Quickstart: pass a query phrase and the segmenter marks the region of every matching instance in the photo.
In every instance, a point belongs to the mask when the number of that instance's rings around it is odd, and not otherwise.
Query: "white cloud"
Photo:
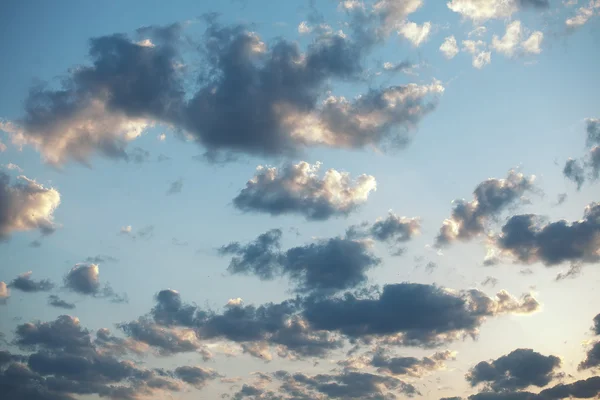
[[[10,291],[8,288],[6,283],[2,281],[0,281],[0,304],[5,304],[7,299],[10,297]]]
[[[512,22],[507,26],[505,35],[500,39],[497,35],[493,35],[491,47],[498,52],[503,54],[507,56],[512,56],[514,52],[518,47],[521,40],[522,32],[521,22],[517,20]]]
[[[476,37],[480,37],[484,35],[487,31],[487,28],[484,26],[479,26],[468,33],[468,37],[470,38],[475,36]]]
[[[541,46],[544,36],[543,32],[538,31],[534,31],[528,39],[522,42],[521,46],[524,52],[534,54],[540,54],[542,50],[541,51]]]
[[[298,32],[301,34],[307,34],[311,32],[312,30],[312,29],[308,24],[306,21],[302,21],[298,26]]]
[[[416,48],[426,41],[430,33],[431,29],[431,23],[426,21],[423,25],[419,25],[414,22],[407,21],[402,23],[398,31],[399,35],[400,34],[410,41]]]
[[[13,163],[9,163],[4,165],[3,166],[3,167],[9,170],[17,171],[19,172],[23,172],[23,169],[21,168],[17,165]]]
[[[165,141],[166,139],[166,134],[164,133],[160,133],[162,134],[158,135],[158,137],[157,137],[159,141]]]
[[[457,44],[456,38],[453,36],[447,36],[442,44],[439,49],[444,55],[447,59],[451,59],[456,56],[459,52],[460,51]]]
[[[576,15],[566,20],[565,23],[569,28],[576,28],[581,26],[588,22],[591,18],[598,14],[598,9],[600,9],[600,0],[590,0],[587,6],[583,6],[578,9]]]
[[[7,147],[1,140],[0,142],[0,152],[2,152],[6,151]]]
[[[140,46],[147,47],[155,47],[155,46],[150,39],[145,39],[136,43]]]
[[[460,14],[464,17],[470,19],[474,22],[479,23],[491,19],[497,19],[510,17],[515,12],[518,10],[517,0],[452,0],[447,3],[448,8],[453,11]]]
[[[56,190],[52,188],[47,188],[33,180],[23,176],[19,176],[16,184],[10,186],[10,178],[6,175],[0,173],[0,240],[9,237],[12,232],[38,229],[44,234],[51,234],[56,228],[53,213],[60,203],[60,193]]]
[[[465,40],[462,42],[463,50],[471,54],[472,54],[472,64],[474,68],[480,69],[487,65],[491,63],[491,51],[485,51],[487,46],[486,43],[481,40],[474,41],[472,40]]]
[[[121,227],[120,232],[122,234],[131,234],[132,232],[132,226],[130,225],[125,226]]]

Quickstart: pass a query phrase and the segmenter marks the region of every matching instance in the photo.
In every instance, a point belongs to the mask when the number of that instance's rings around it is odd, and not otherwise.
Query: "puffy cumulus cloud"
[[[475,40],[463,40],[462,43],[463,47],[463,51],[465,51],[472,55],[472,64],[474,68],[480,69],[487,65],[491,63],[491,51],[485,51],[487,44],[481,40],[473,41]]]
[[[315,243],[291,248],[285,251],[280,250],[281,230],[272,230],[260,235],[255,241],[245,245],[234,242],[220,248],[219,252],[223,255],[233,254],[228,269],[231,274],[251,274],[265,280],[272,279],[278,276],[287,276],[294,284],[295,288],[298,292],[329,293],[356,287],[367,281],[366,271],[380,264],[380,259],[376,257],[370,252],[368,242],[364,241],[345,238],[333,238],[320,240]]]
[[[75,304],[74,303],[70,303],[60,298],[59,296],[55,295],[49,295],[48,300],[48,304],[53,307],[71,310],[76,308]]]
[[[389,211],[387,218],[379,218],[372,224],[365,222],[359,225],[350,226],[346,231],[346,237],[353,239],[371,239],[388,243],[394,250],[396,255],[402,254],[403,251],[402,244],[410,240],[419,233],[421,225],[421,220],[417,217],[410,218],[396,215],[393,211]]]
[[[577,9],[576,15],[565,20],[565,25],[570,29],[575,29],[580,27],[584,25],[592,18],[600,14],[600,0],[590,0],[587,4]]]
[[[431,31],[431,22],[426,22],[419,26],[416,22],[406,21],[399,26],[398,33],[411,42],[415,47],[419,47],[422,43],[426,42],[428,38]]]
[[[340,298],[308,299],[304,305],[303,315],[314,329],[339,332],[351,338],[361,338],[366,339],[376,337],[382,338],[391,343],[429,347],[438,345],[468,335],[476,335],[478,328],[487,317],[506,314],[527,314],[537,311],[541,305],[529,294],[518,300],[502,290],[494,299],[477,290],[456,293],[433,285],[403,283],[384,286],[382,291],[365,296],[349,293]]]
[[[462,200],[455,200],[452,216],[445,220],[436,239],[436,247],[443,247],[457,240],[466,241],[470,240],[484,232],[488,221],[497,216],[508,207],[516,203],[524,193],[535,190],[534,183],[535,176],[526,176],[511,169],[506,179],[491,178],[477,185],[473,193],[474,199],[469,202]]]
[[[585,369],[596,368],[600,366],[600,341],[594,343],[588,351],[586,355],[586,359],[579,364],[579,369],[581,370]]]
[[[447,4],[448,8],[453,11],[460,14],[465,18],[471,19],[475,23],[479,23],[484,22],[490,19],[500,19],[509,17],[519,10],[528,8],[540,10],[544,10],[549,8],[549,0],[450,0]]]
[[[600,259],[600,203],[591,203],[585,209],[583,219],[569,223],[564,220],[543,224],[539,222],[540,218],[533,214],[516,215],[510,218],[502,228],[502,232],[492,241],[496,251],[503,255],[508,256],[518,262],[529,264],[540,262],[547,266],[557,265],[564,262],[581,263],[594,263]]]
[[[49,291],[53,289],[55,285],[51,281],[46,279],[38,281],[31,279],[32,272],[30,271],[20,275],[12,281],[10,282],[9,287],[25,292],[32,292]]]
[[[10,291],[6,283],[2,281],[0,281],[0,305],[2,305],[6,304],[7,300],[10,296]]]
[[[49,400],[72,400],[84,395],[96,395],[116,400],[136,400],[144,398],[167,397],[169,392],[179,392],[188,384],[197,388],[202,388],[202,382],[217,378],[217,374],[209,370],[202,370],[196,367],[179,367],[172,371],[157,369],[144,369],[125,357],[128,353],[133,352],[141,355],[141,347],[129,339],[122,339],[111,335],[107,329],[99,329],[94,340],[90,331],[81,326],[78,319],[62,315],[54,321],[29,323],[17,326],[15,343],[24,351],[33,351],[33,353],[18,356],[5,352],[0,353],[0,397],[18,400],[32,399]],[[203,376],[200,371],[207,372]]]
[[[53,233],[56,228],[54,221],[54,212],[59,205],[61,200],[59,192],[53,188],[47,188],[33,180],[21,175],[15,184],[11,185],[9,176],[0,171],[0,241],[8,239],[12,232],[38,229],[41,233],[45,235]]]
[[[293,398],[320,399],[369,399],[396,398],[395,393],[400,393],[404,396],[411,397],[420,394],[414,386],[394,377],[361,372],[345,372],[337,374],[320,374],[312,376],[301,373],[291,374],[285,371],[277,371],[273,375],[283,383],[278,391],[285,396],[289,396]]]
[[[498,392],[503,391],[512,391],[525,388],[531,385],[541,387],[546,386],[550,381],[556,377],[556,371],[561,365],[561,359],[553,355],[545,356],[530,349],[516,349],[510,353],[495,360],[489,361],[483,361],[474,366],[466,375],[467,380],[473,387],[480,383],[485,383],[493,390]]]
[[[139,320],[118,324],[118,327],[133,340],[144,343],[156,349],[159,355],[165,356],[179,353],[198,352],[206,359],[212,358],[209,351],[201,344],[194,331],[190,329],[180,329],[162,326],[157,324],[146,318],[140,318]]]
[[[96,264],[84,264],[76,264],[64,277],[64,287],[82,295],[89,295],[95,297],[108,298],[113,302],[119,303],[128,301],[127,300],[126,296],[115,293],[113,289],[107,284],[103,286],[101,285],[99,277],[99,266]]]
[[[568,179],[576,183],[578,190],[582,187],[586,180],[595,181],[600,178],[600,119],[594,118],[585,118],[587,137],[586,142],[586,146],[589,150],[587,154],[580,159],[575,159],[571,158],[567,160],[563,169],[563,175]]]
[[[304,50],[295,43],[280,39],[268,46],[256,33],[241,26],[221,26],[209,17],[207,27],[196,49],[201,58],[202,74],[194,76],[192,70],[178,67],[184,57],[180,26],[146,28],[143,34],[152,36],[150,42],[134,40],[119,34],[95,38],[90,41],[89,55],[93,64],[72,69],[61,88],[34,87],[29,93],[22,119],[2,123],[2,129],[8,132],[15,144],[35,146],[47,162],[60,166],[69,160],[87,163],[91,155],[98,153],[111,158],[137,160],[136,153],[127,154],[127,145],[155,123],[179,130],[203,146],[213,158],[219,153],[240,153],[264,155],[293,155],[308,146],[322,146],[356,148],[405,144],[410,130],[435,107],[444,87],[437,80],[429,85],[412,84],[371,90],[351,101],[333,95],[321,103],[331,80],[359,81],[364,71],[362,61],[382,34],[422,4],[420,0],[400,3],[388,0],[379,0],[370,12],[359,14],[357,6],[352,13],[353,21],[362,20],[364,24],[351,23],[352,35],[321,29]],[[199,83],[196,91],[185,90],[185,82],[191,79]],[[155,33],[166,29],[174,32],[167,36]]]
[[[443,43],[442,44],[439,49],[447,59],[451,59],[455,57],[460,51],[458,47],[457,41],[455,37],[452,35],[445,38]]]
[[[497,35],[493,35],[491,47],[498,52],[510,57],[517,51],[527,54],[537,54],[541,53],[541,46],[544,36],[541,31],[534,31],[527,39],[523,40],[523,29],[520,21],[516,20],[507,25],[505,34],[501,39]]]
[[[152,320],[142,318],[140,321],[156,330],[166,327],[171,329],[184,327],[190,331],[190,335],[195,332],[196,337],[205,340],[225,339],[243,345],[245,352],[262,358],[269,350],[263,345],[276,347],[280,355],[298,357],[319,357],[342,346],[341,340],[333,334],[315,330],[298,314],[299,304],[297,300],[290,300],[278,304],[270,303],[259,306],[250,305],[246,306],[237,302],[230,302],[222,312],[201,309],[194,305],[183,303],[178,292],[168,289],[160,292],[156,297],[157,304],[150,312]],[[149,341],[129,327],[137,328],[138,322],[120,325],[129,336],[148,343]]]
[[[353,180],[348,172],[340,172],[334,169],[327,170],[322,178],[318,177],[321,163],[310,164],[305,161],[294,165],[287,165],[281,168],[259,166],[255,176],[247,182],[246,186],[233,200],[235,207],[243,211],[264,212],[272,215],[291,214],[303,215],[307,220],[325,220],[334,216],[345,216],[367,201],[369,194],[376,189],[376,179],[372,176],[363,174]]]
[[[588,399],[597,396],[600,392],[600,377],[595,376],[590,378],[580,380],[567,384],[559,384],[544,390],[536,394],[522,391],[518,392],[496,392],[486,391],[470,396],[468,400],[552,400],[580,398],[584,398]]]

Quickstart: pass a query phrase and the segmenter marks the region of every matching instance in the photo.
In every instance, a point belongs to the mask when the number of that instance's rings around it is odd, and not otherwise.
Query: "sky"
[[[7,0],[0,3],[0,299],[0,398],[10,400],[139,399],[468,399],[473,400],[595,398],[600,395],[600,189],[600,77],[600,0],[300,0],[296,1],[240,0],[219,2],[134,0],[121,2]]]

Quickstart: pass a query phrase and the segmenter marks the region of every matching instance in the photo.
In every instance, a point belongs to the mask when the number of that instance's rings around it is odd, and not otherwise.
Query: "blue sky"
[[[600,3],[596,0],[450,0],[308,1],[286,2],[249,0],[220,2],[62,2],[6,1],[0,5],[0,49],[4,58],[0,83],[0,393],[8,399],[183,399],[202,398],[269,399],[515,398],[532,399],[584,398],[582,387],[600,394],[597,372],[600,362],[598,291],[600,250],[600,209],[597,180],[600,169],[599,91]]]

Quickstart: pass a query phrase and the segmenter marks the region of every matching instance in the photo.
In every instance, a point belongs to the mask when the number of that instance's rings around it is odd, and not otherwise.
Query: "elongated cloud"
[[[443,247],[457,240],[468,241],[485,231],[486,223],[492,218],[497,216],[509,206],[515,204],[525,192],[535,190],[534,183],[535,176],[529,177],[511,170],[505,179],[491,178],[479,184],[473,192],[474,199],[469,202],[462,200],[456,200],[451,218],[445,220],[436,239],[436,246]]]
[[[327,170],[323,177],[318,177],[321,163],[311,164],[303,162],[293,165],[287,165],[280,169],[272,167],[258,166],[256,175],[247,182],[246,186],[233,201],[235,207],[243,211],[265,212],[272,215],[291,214],[303,215],[307,220],[325,220],[334,216],[346,216],[367,201],[369,194],[376,189],[376,181],[374,177],[369,175],[360,175],[353,181],[349,174],[332,169]]]
[[[400,5],[395,2],[381,0],[369,17],[367,32],[355,32],[350,36],[324,30],[302,51],[297,44],[280,39],[268,47],[256,33],[241,26],[222,27],[210,21],[198,48],[206,76],[189,76],[188,70],[177,67],[182,59],[181,27],[177,25],[161,28],[144,28],[136,34],[151,41],[136,41],[119,34],[91,39],[89,53],[93,64],[72,69],[62,88],[56,90],[43,87],[32,88],[25,103],[25,115],[18,120],[2,122],[0,129],[7,131],[16,145],[30,145],[38,149],[45,161],[60,166],[70,160],[88,164],[91,155],[99,154],[116,159],[146,159],[145,153],[126,153],[127,145],[154,124],[163,124],[179,130],[203,146],[211,159],[221,152],[267,155],[294,155],[305,147],[320,146],[351,148],[403,146],[409,141],[410,133],[423,117],[433,110],[444,89],[439,80],[425,85],[412,84],[373,89],[352,100],[333,95],[323,100],[330,80],[357,81],[363,72],[362,62],[379,34],[372,27],[376,18],[380,28],[400,15],[406,15],[420,7],[421,0]],[[185,82],[190,79],[201,83],[197,91],[186,90]],[[422,41],[425,36],[424,26],[415,40]]]
[[[586,143],[586,147],[589,151],[585,156],[579,159],[568,158],[563,169],[563,175],[568,179],[576,183],[578,191],[583,185],[588,180],[592,182],[600,179],[600,119],[594,118],[585,118],[587,136]]]
[[[594,263],[600,260],[600,203],[591,203],[586,207],[582,220],[569,222],[563,220],[545,224],[541,222],[539,217],[531,214],[517,215],[510,218],[502,228],[502,232],[494,239],[493,244],[501,257],[506,256],[515,261],[526,264],[540,262],[547,266],[554,266],[565,262],[578,263]]]
[[[418,235],[421,225],[420,219],[416,217],[410,218],[396,215],[391,210],[386,218],[379,218],[372,224],[365,222],[359,225],[354,225],[349,227],[346,232],[346,236],[351,239],[371,239],[383,242],[388,243],[396,255],[402,254],[404,250],[403,245]]]
[[[544,10],[548,8],[550,4],[548,0],[450,0],[447,4],[449,9],[471,20],[475,23],[481,23],[491,19],[498,19],[507,18],[511,16],[516,12],[522,9],[529,9]]]
[[[12,281],[9,286],[15,289],[25,292],[32,292],[49,291],[53,289],[55,285],[51,281],[46,279],[38,281],[31,279],[32,272],[30,271],[20,275]]]
[[[13,232],[33,230],[36,229],[45,235],[53,233],[56,228],[54,220],[54,212],[61,202],[60,193],[56,190],[52,188],[47,188],[33,180],[21,175],[15,184],[10,185],[10,177],[2,172],[0,172],[0,241],[8,239]]]

